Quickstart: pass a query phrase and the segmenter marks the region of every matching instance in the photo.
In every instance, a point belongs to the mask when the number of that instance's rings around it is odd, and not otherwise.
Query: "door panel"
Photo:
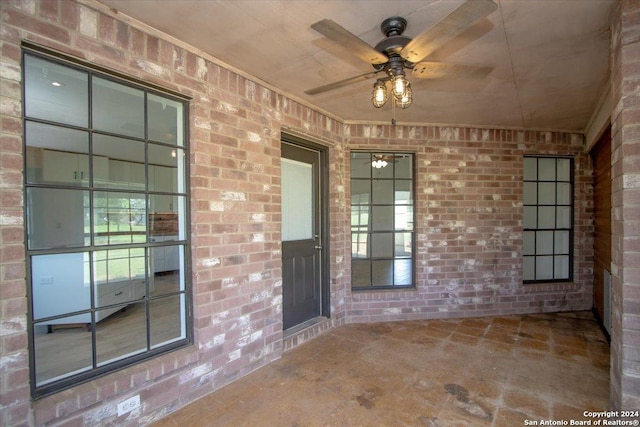
[[[317,284],[318,270],[317,251],[309,241],[301,241],[297,242],[283,242],[283,306],[285,330],[320,315],[319,290]]]
[[[282,175],[282,256],[283,278],[283,326],[286,330],[323,314],[323,255],[323,225],[322,216],[324,201],[322,187],[323,181],[321,171],[321,153],[316,150],[283,142],[281,167]]]

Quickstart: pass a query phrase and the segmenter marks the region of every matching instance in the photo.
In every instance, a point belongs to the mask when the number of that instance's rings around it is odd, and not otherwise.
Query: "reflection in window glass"
[[[147,331],[146,322],[141,321],[141,317],[144,316],[146,304],[144,303],[133,304],[117,306],[102,310],[97,310],[96,315],[102,319],[108,319],[97,323],[95,332],[96,338],[96,351],[98,366],[104,365],[125,358],[133,356],[147,350]],[[120,313],[120,315],[107,318],[112,312]]]
[[[88,234],[90,223],[89,214],[90,210],[89,203],[89,192],[75,189],[54,189],[34,187],[27,189],[27,214],[29,219],[27,223],[28,241],[28,249],[56,249],[76,247],[87,245],[89,241]]]
[[[70,313],[91,309],[89,263],[89,252],[75,252],[70,253],[49,254],[33,256],[31,260],[31,266],[33,315],[34,319],[41,319],[64,315]],[[85,323],[90,322],[90,318],[85,314],[66,320],[73,320],[73,323]],[[51,324],[60,323],[53,320]]]
[[[351,200],[352,288],[359,290],[408,286],[413,286],[414,209],[413,204],[413,155],[405,153],[353,152],[351,156]]]
[[[371,178],[371,155],[368,153],[362,153],[353,152],[351,155],[351,178]]]
[[[110,192],[94,191],[94,241],[96,245],[142,243],[146,242],[146,227],[147,223],[146,200],[144,193]]]
[[[35,56],[26,55],[24,62],[24,81],[29,82],[25,87],[25,116],[70,125],[88,127],[88,74]]]
[[[185,338],[185,329],[183,324],[179,321],[183,314],[185,309],[184,304],[184,299],[182,295],[175,295],[166,297],[154,299],[150,301],[150,309],[151,347],[153,348],[159,345],[174,341],[181,338]]]
[[[116,81],[87,67],[49,60],[25,51],[23,81],[25,88],[25,191],[28,277],[30,281],[29,347],[32,354],[31,379],[35,398],[43,396],[142,360],[160,352],[187,345],[190,339],[187,306],[190,302],[185,267],[190,262],[187,219],[189,197],[187,179],[186,102],[124,81]],[[52,81],[59,81],[63,84],[54,89]]]
[[[28,144],[26,148],[26,167],[27,183],[43,183],[79,186],[89,186],[89,132],[34,122],[27,122],[25,128],[25,138]]]
[[[185,287],[184,271],[180,269],[180,265],[176,265],[184,252],[183,246],[175,245],[171,246],[164,246],[151,248],[153,265],[149,269],[154,272],[151,276],[152,280],[150,284],[150,296],[157,296],[171,294],[184,291]]]
[[[125,138],[120,138],[107,135],[95,135],[93,141],[93,153],[94,157],[99,156],[107,159],[107,167],[102,170],[94,170],[94,186],[99,187],[105,187],[115,189],[123,189],[141,191],[145,191],[145,146],[144,142],[134,140]]]
[[[573,178],[572,169],[573,160],[571,158],[526,156],[524,160],[523,211],[523,225],[524,229],[523,246],[523,278],[524,282],[549,281],[568,281],[572,280],[572,197]]]
[[[93,368],[92,359],[92,334],[79,325],[77,329],[70,329],[66,328],[58,330],[58,326],[79,324],[76,318],[60,318],[57,322],[49,322],[35,323],[34,328],[35,378],[36,386],[42,386],[61,379],[80,373],[89,371]]]
[[[184,132],[183,125],[184,121],[183,114],[183,107],[181,103],[153,94],[148,94],[148,138],[151,140],[181,146],[183,145],[183,137]]]
[[[92,81],[92,106],[93,110],[92,119],[94,129],[131,137],[144,138],[145,132],[144,119],[145,115],[144,106],[144,91],[137,89],[105,79],[94,77]]]

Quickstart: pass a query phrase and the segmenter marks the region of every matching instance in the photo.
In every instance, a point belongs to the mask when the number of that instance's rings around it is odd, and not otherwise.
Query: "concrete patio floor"
[[[590,311],[566,313],[345,325],[331,330],[285,353],[282,358],[179,410],[156,423],[157,427],[182,426],[402,426],[437,427],[460,426],[524,426],[526,420],[584,420],[584,410],[607,410],[609,398],[609,344]]]

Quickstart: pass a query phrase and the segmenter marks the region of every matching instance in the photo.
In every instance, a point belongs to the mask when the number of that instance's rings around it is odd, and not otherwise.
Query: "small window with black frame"
[[[566,282],[573,280],[573,195],[574,189],[573,158],[569,157],[525,156],[523,173],[523,283],[553,282]]]
[[[414,214],[414,157],[413,153],[389,152],[361,152],[353,151],[351,155],[351,235],[352,251],[351,255],[352,287],[354,291],[364,290],[405,288],[414,286]]]

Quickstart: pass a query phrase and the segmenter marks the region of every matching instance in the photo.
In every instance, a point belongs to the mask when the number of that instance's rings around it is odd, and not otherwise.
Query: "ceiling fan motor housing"
[[[386,37],[379,42],[375,47],[375,49],[390,58],[390,62],[385,64],[373,65],[378,70],[387,69],[388,74],[390,70],[395,70],[390,74],[396,74],[401,70],[409,65],[404,63],[407,61],[400,57],[399,53],[412,39],[402,35],[407,25],[407,21],[403,18],[398,16],[394,16],[384,20],[380,26],[381,31]]]
[[[407,21],[403,18],[398,16],[395,16],[385,19],[380,26],[382,34],[388,37],[399,35],[403,33],[407,25]]]

